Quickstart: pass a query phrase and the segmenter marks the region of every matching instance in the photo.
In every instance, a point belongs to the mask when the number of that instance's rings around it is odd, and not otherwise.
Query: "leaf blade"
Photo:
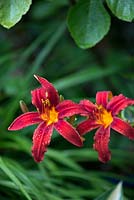
[[[112,190],[107,191],[103,194],[95,199],[96,200],[123,200],[122,187],[122,182],[119,182],[116,187]]]
[[[134,0],[124,0],[126,1],[118,0],[106,0],[108,6],[114,15],[118,18],[125,21],[131,22],[134,18]]]
[[[106,11],[101,1],[95,0],[80,0],[77,4],[70,9],[67,20],[69,30],[73,38],[78,46],[84,49],[94,46],[97,43],[106,35],[110,27],[110,17]]]
[[[0,5],[0,24],[6,28],[10,28],[16,24],[21,19],[22,15],[26,14],[26,13],[29,9],[32,2],[32,0],[25,0],[21,1],[9,0],[7,1],[1,0]]]
[[[4,172],[13,182],[14,183],[15,183],[26,198],[28,200],[33,200],[31,198],[25,189],[22,184],[19,180],[12,172],[6,165],[4,161],[3,162],[2,158],[0,158],[0,167]]]

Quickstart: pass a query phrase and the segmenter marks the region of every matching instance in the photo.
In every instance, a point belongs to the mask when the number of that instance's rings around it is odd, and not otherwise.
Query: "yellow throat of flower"
[[[96,113],[97,118],[96,122],[99,124],[103,125],[104,127],[105,128],[106,128],[112,123],[113,119],[111,112],[112,111],[108,112],[102,105],[98,105],[100,106],[97,106],[98,110],[97,115]]]
[[[45,121],[47,125],[49,125],[58,121],[58,112],[56,111],[54,106],[50,107],[50,102],[47,98],[44,102],[44,100],[42,100],[43,106],[43,111],[41,115],[40,114],[41,119]]]

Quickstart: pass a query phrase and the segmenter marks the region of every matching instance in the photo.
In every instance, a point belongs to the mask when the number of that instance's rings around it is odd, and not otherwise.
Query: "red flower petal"
[[[65,109],[70,108],[72,106],[77,105],[77,104],[70,100],[63,100],[63,101],[59,103],[56,107],[57,112],[58,111],[61,111]]]
[[[50,144],[52,132],[53,131],[53,127],[52,125],[48,126],[46,126],[44,122],[40,124],[35,130],[33,137],[32,155],[33,155],[35,161],[37,162],[41,162],[43,160],[44,156],[44,154],[47,150],[47,146]]]
[[[100,161],[105,163],[106,162],[111,159],[111,154],[108,148],[108,146],[110,135],[110,127],[109,127],[105,129],[104,127],[100,127],[97,131],[94,137],[94,141],[95,139],[93,147],[97,152],[98,150],[99,158]]]
[[[71,107],[60,112],[59,113],[59,119],[64,119],[62,118],[68,117],[79,114],[84,116],[87,115],[87,112],[83,109],[82,108],[77,106],[72,106],[74,107]]]
[[[49,99],[51,104],[55,106],[59,103],[60,99],[59,98],[58,92],[57,91],[52,84],[45,79],[39,76],[35,75],[34,74],[35,77],[40,83],[44,89],[46,94],[48,95],[48,99]]]
[[[122,110],[126,108],[126,107],[130,105],[134,105],[134,100],[132,100],[126,97],[121,94],[117,96],[114,96],[110,102],[108,103],[107,108],[107,109],[112,111],[113,115],[119,114],[118,113]]]
[[[25,113],[16,118],[9,127],[8,130],[13,130],[11,131],[15,130],[19,130],[31,125],[42,122],[42,120],[40,118],[38,113],[36,112],[28,112],[26,113]]]
[[[42,110],[42,100],[44,100],[48,98],[46,95],[44,88],[37,88],[39,89],[34,89],[36,90],[31,91],[32,99],[32,104],[38,109],[41,114]]]
[[[80,105],[84,107],[88,112],[92,112],[96,107],[91,101],[85,99],[80,101]]]
[[[115,117],[114,116],[114,120],[111,126],[111,128],[112,128],[116,131],[129,138],[130,139],[134,139],[134,128],[131,127],[129,123],[126,122],[119,118]]]
[[[77,104],[73,102],[70,100],[65,100],[59,104],[58,105],[56,108],[56,109],[59,113],[59,118],[61,119],[65,117],[69,117],[77,114],[82,114],[83,116],[86,112],[87,115],[87,113],[83,107],[79,104]]]
[[[83,135],[88,132],[99,127],[101,125],[96,124],[96,121],[94,120],[88,119],[80,123],[77,127],[78,128],[76,128],[80,135]]]
[[[112,93],[109,91],[104,91],[102,92],[97,92],[96,97],[96,101],[97,105],[102,105],[105,109],[107,105],[109,99],[112,98]]]
[[[81,147],[83,143],[82,144],[82,140],[78,133],[71,124],[70,125],[67,121],[59,120],[57,124],[56,122],[54,125],[55,129],[60,133],[58,134],[61,134],[66,140],[75,145]]]

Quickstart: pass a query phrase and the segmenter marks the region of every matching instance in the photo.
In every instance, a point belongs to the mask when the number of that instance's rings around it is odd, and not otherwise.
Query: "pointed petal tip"
[[[45,153],[47,150],[46,149],[42,150],[39,154],[39,149],[37,148],[32,147],[32,151],[31,149],[32,155],[33,157],[35,162],[40,163],[42,161],[43,161]]]
[[[42,77],[35,74],[34,73],[34,77],[41,85],[43,80],[48,81],[46,79]]]
[[[34,73],[34,77],[38,80],[39,80],[38,75],[35,75]]]
[[[83,143],[82,139],[79,134],[73,126],[68,122],[63,120],[59,120],[58,122],[54,124],[54,127],[59,134],[69,142],[78,147],[80,147],[84,144]]]
[[[111,160],[111,151],[106,152],[108,153],[100,154],[98,151],[98,157],[99,161],[105,164],[106,163]],[[99,151],[95,148],[95,144],[93,144],[93,146],[94,150]]]
[[[43,154],[40,156],[36,156],[35,150],[32,150],[32,155],[34,159],[34,161],[38,163],[42,162],[44,158],[44,154],[46,152],[43,152]]]
[[[16,131],[17,129],[13,126],[13,122],[7,129],[9,131]]]
[[[99,155],[99,158],[98,156],[99,161],[100,161],[105,164],[106,163],[111,160],[111,152],[110,150],[107,154]]]
[[[80,137],[79,141],[78,141],[74,143],[71,143],[74,145],[78,147],[82,147],[83,146],[83,142],[85,139]]]
[[[42,83],[42,80],[45,80],[46,82],[46,79],[42,77],[35,74],[34,73],[34,78],[41,83]]]
[[[94,138],[94,142],[93,147],[98,153],[98,157],[100,161],[104,163],[108,162],[111,158],[111,153],[108,146],[110,139],[110,127],[106,129],[104,127],[100,127],[96,132]]]
[[[42,123],[35,129],[33,137],[32,155],[33,157],[36,162],[41,162],[44,158],[45,153],[47,150],[48,145],[50,144],[52,132],[53,131],[53,127],[52,125],[48,126],[46,126],[44,122]]]
[[[114,117],[114,120],[112,124],[111,128],[123,135],[127,137],[132,140],[134,140],[134,128],[127,122],[117,117]]]
[[[36,112],[28,112],[23,114],[22,114],[15,119],[10,125],[8,128],[8,130],[12,130],[13,131],[22,129],[28,126],[30,126],[34,124],[37,124],[43,121],[41,120],[38,113]]]
[[[99,161],[100,161],[105,164],[106,163],[111,159],[111,155],[109,158],[103,158],[103,159],[99,157]]]
[[[10,126],[9,126],[7,130],[11,131],[12,130]]]
[[[57,91],[52,84],[53,83],[51,83],[46,79],[40,76],[36,75],[33,76],[37,79],[36,80],[41,84],[41,87],[37,89],[36,89],[31,92],[33,101],[36,99],[37,99],[39,103],[42,97],[44,100],[45,96],[48,100],[49,99],[51,105],[57,106],[55,105],[59,104],[59,95]],[[35,105],[35,102],[34,104],[37,108],[38,106]],[[41,105],[42,107],[42,102]]]

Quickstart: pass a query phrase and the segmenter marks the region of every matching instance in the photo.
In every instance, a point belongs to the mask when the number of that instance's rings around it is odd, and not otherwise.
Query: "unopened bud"
[[[60,101],[61,103],[64,99],[64,98],[61,94],[60,96]]]
[[[23,113],[29,112],[28,108],[24,101],[23,100],[19,100],[21,101],[18,103],[20,103],[20,107]]]

